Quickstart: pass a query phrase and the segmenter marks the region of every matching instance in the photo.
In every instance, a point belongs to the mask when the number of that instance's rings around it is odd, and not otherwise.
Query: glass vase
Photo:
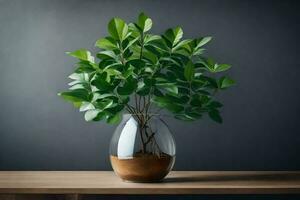
[[[110,149],[110,159],[114,172],[125,181],[138,182],[157,182],[162,180],[167,175],[174,165],[175,159],[175,141],[165,121],[158,115],[138,115],[124,114],[121,122],[116,129],[111,140]]]

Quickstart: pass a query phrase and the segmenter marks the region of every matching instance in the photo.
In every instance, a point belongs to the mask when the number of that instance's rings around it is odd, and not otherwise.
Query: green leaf
[[[128,27],[127,25],[122,19],[118,18],[114,18],[109,22],[108,27],[108,29],[110,34],[114,39],[119,40],[122,42],[127,36],[128,32]]]
[[[99,69],[103,69],[108,67],[106,66],[110,66],[116,64],[116,61],[112,59],[103,59],[105,60],[101,60],[98,65]]]
[[[95,118],[93,118],[93,121],[99,121],[107,117],[107,114],[104,112],[99,112]]]
[[[227,64],[217,64],[212,58],[208,58],[204,61],[205,60],[200,60],[196,63],[201,66],[201,65],[205,67],[207,70],[213,73],[220,72],[228,70],[228,69],[232,67],[231,66]]]
[[[209,67],[212,68],[215,66],[215,61],[211,58],[207,58],[206,62]]]
[[[196,45],[195,49],[198,49],[206,44],[210,41],[211,41],[212,37],[203,37],[197,40],[197,47]]]
[[[126,70],[126,71],[122,73],[122,76],[127,79],[129,76],[134,76],[134,68],[131,64]]]
[[[205,81],[206,81],[207,87],[210,87],[216,89],[220,88],[219,85],[219,83],[213,78],[206,76],[202,76],[198,79]]]
[[[209,103],[209,107],[214,108],[219,108],[223,106],[220,102],[216,101],[212,101]]]
[[[214,109],[210,111],[208,112],[210,113],[208,113],[211,119],[218,123],[222,123],[222,121],[223,121],[221,116],[220,115],[219,111]]]
[[[97,39],[95,46],[96,46],[103,49],[109,50],[113,50],[117,48],[117,46],[115,40],[111,37],[104,37],[106,38],[102,38],[98,40]]]
[[[175,116],[175,118],[186,121],[193,121],[198,119],[202,117],[202,115],[201,114],[191,110],[193,108],[189,107],[185,109],[184,113],[182,113],[178,115]]]
[[[166,40],[160,39],[156,39],[154,40],[149,42],[144,45],[147,46],[149,45],[154,47],[160,51],[165,52],[169,52],[170,48],[172,48],[172,45],[169,41],[168,44],[167,44]]]
[[[180,66],[182,65],[175,60],[171,58],[167,57],[162,57],[164,58],[160,58],[160,62],[163,61],[167,61],[172,63],[178,66]]]
[[[190,61],[189,61],[185,67],[184,71],[184,75],[187,80],[187,81],[191,82],[194,78],[195,74],[195,71],[193,63]]]
[[[149,51],[146,51],[146,49],[143,53],[143,57],[152,64],[154,65],[157,64],[158,60],[158,57],[153,53]]]
[[[159,57],[160,59],[161,55],[161,52],[157,49],[154,47],[150,45],[146,45],[148,46],[145,46],[144,53],[147,53],[143,56],[146,58],[148,58],[147,56],[149,56],[146,54],[150,54],[150,55],[154,57],[152,58],[150,58],[150,59],[154,61],[154,64],[157,63]]]
[[[85,89],[90,90],[89,84],[87,83],[79,83],[77,84],[76,84],[69,88],[69,90],[81,89]]]
[[[171,47],[174,47],[180,40],[183,36],[183,32],[181,28],[179,27],[177,27],[173,29],[169,29],[165,32],[164,37],[168,39],[167,40],[171,43]]]
[[[85,82],[80,80],[79,80],[75,80],[69,83],[67,84],[71,86]]]
[[[94,58],[88,50],[84,49],[81,49],[77,50],[73,52],[67,52],[65,53],[71,56],[79,59],[84,61],[88,61],[94,63]]]
[[[179,42],[176,46],[172,48],[172,51],[174,51],[180,48],[181,48],[186,45],[190,42],[192,41],[189,39],[185,39],[187,40],[183,40]]]
[[[217,65],[213,59],[211,58],[207,58],[206,60],[202,60],[197,63],[198,64],[199,64],[205,67],[208,71],[213,72],[215,72],[215,68]]]
[[[219,82],[218,86],[219,84],[219,88],[224,89],[234,85],[235,83],[235,81],[234,80],[227,77],[224,77],[220,78]]]
[[[150,30],[152,26],[152,20],[147,16],[143,13],[140,13],[139,17],[138,18],[138,22],[137,24],[139,27],[144,33]]]
[[[139,81],[138,83],[137,90],[138,90],[142,89],[145,85],[146,84],[142,81]]]
[[[81,112],[89,110],[95,109],[95,107],[92,103],[88,102],[82,102],[82,103],[79,110]]]
[[[119,59],[118,58],[114,51],[106,50],[107,51],[102,51],[97,54],[97,57],[103,60],[106,59],[111,59],[111,58],[115,60]]]
[[[83,89],[76,89],[71,91],[58,93],[58,95],[65,99],[65,100],[69,101],[74,102],[89,101],[89,94],[87,90]]]
[[[123,74],[119,71],[118,70],[109,68],[110,69],[106,69],[105,72],[107,72],[109,76],[115,76]]]
[[[205,49],[201,49],[203,48],[199,49],[193,52],[193,54],[194,56],[201,55],[204,53]]]
[[[128,62],[127,64],[131,65],[135,68],[140,69],[144,68],[146,64],[145,61],[138,59],[134,59],[129,61]]]
[[[89,81],[89,77],[87,73],[74,73],[70,75],[69,74],[69,78],[75,80],[79,83],[80,82],[87,82]]]
[[[181,96],[173,94],[172,95],[168,94],[167,93],[165,97],[171,100],[172,102],[184,105],[185,104],[189,101],[189,97],[185,95]]]
[[[165,108],[170,111],[174,113],[178,113],[184,110],[184,107],[178,104],[176,104],[169,99],[170,98],[162,97],[157,97],[157,96],[153,98],[153,100],[156,104],[156,105],[160,107]]]
[[[203,103],[200,98],[199,95],[193,95],[191,101],[190,100],[190,105],[197,107],[201,106]]]
[[[174,94],[178,94],[178,87],[173,83],[156,83],[156,86],[165,90],[169,92]]]
[[[123,65],[118,62],[116,63],[114,63],[106,65],[105,66],[103,70],[103,71],[107,71],[106,70],[111,68],[113,69],[116,69],[121,68],[122,70]]]
[[[112,116],[110,116],[107,118],[107,122],[110,124],[116,124],[120,122],[121,120],[121,114],[119,113],[116,114]]]
[[[135,43],[138,41],[139,37],[136,38],[130,41],[129,42],[126,47],[125,47],[123,51],[125,51]]]
[[[145,86],[137,91],[137,95],[138,94],[141,96],[145,96],[150,94],[151,88],[145,85]]]
[[[141,31],[139,27],[138,27],[136,23],[129,23],[128,26],[129,32],[130,32],[132,37],[139,37],[140,35],[140,31]]]
[[[112,93],[107,93],[101,94],[97,92],[96,91],[93,95],[93,97],[92,101],[94,102],[95,101],[109,97],[113,97],[116,96]]]
[[[75,73],[80,74],[85,73],[89,73],[93,72],[98,68],[96,67],[95,67],[88,62],[86,61],[82,61],[80,62],[75,65],[77,68],[76,67]]]
[[[108,108],[112,107],[113,103],[113,100],[109,99],[110,100],[107,100],[103,102],[101,102],[100,107],[100,109],[104,110]]]
[[[169,92],[174,94],[178,94],[178,87],[175,85],[164,85],[163,88]]]
[[[73,102],[73,106],[76,108],[80,108],[80,107],[82,103],[83,102]]]
[[[183,36],[183,32],[181,28],[182,27],[175,27],[177,28],[173,29],[174,38],[173,43],[173,45],[177,44]]]
[[[90,110],[86,111],[84,117],[86,121],[91,121],[97,117],[97,116],[101,111],[98,109],[92,109],[94,110]]]
[[[157,35],[146,34],[145,38],[144,39],[144,44],[151,43],[153,41],[157,40],[161,40],[161,36]]]
[[[138,83],[138,87],[137,92],[140,96],[145,96],[149,94],[150,94],[151,90],[152,85],[153,87],[154,81],[150,78],[144,78],[144,80],[143,81],[139,81]]]
[[[157,96],[153,98],[153,101],[159,105],[161,107],[165,106],[167,104],[171,104],[172,102],[170,99],[163,96],[159,97],[160,96]]]
[[[211,40],[211,37],[202,37],[204,38],[194,39],[190,42],[187,44],[183,46],[185,51],[190,55],[199,55],[203,54],[203,53],[205,49],[201,48],[202,47]]]
[[[117,88],[117,91],[119,95],[129,95],[131,94],[136,90],[137,86],[137,82],[136,80],[132,78],[128,78],[122,87],[121,86]]]
[[[92,82],[90,83],[93,85],[98,89],[101,91],[108,91],[112,90],[112,85],[107,82],[106,79],[107,73],[103,73],[103,74],[96,76]]]
[[[105,111],[106,111],[111,114],[115,114],[121,112],[124,108],[125,107],[124,104],[128,103],[127,100],[128,99],[129,101],[129,98],[127,98],[124,100],[122,101],[127,103],[121,103],[119,104],[106,109]]]
[[[231,68],[231,66],[227,64],[219,64],[215,65],[214,73],[215,72],[220,72],[225,71]]]

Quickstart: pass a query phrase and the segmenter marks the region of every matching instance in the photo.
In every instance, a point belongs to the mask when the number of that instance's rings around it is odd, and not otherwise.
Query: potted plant
[[[84,116],[86,121],[95,121],[104,120],[111,124],[119,124],[112,138],[110,149],[110,156],[112,167],[121,178],[128,181],[149,182],[162,180],[172,168],[175,158],[175,143],[166,123],[161,116],[161,110],[165,110],[179,120],[190,121],[198,120],[206,114],[214,121],[221,123],[222,119],[219,111],[222,106],[220,102],[215,100],[215,94],[235,84],[233,80],[225,76],[220,77],[214,74],[230,69],[230,65],[217,63],[212,59],[205,56],[203,46],[210,41],[212,37],[202,37],[195,39],[182,39],[184,33],[180,27],[166,30],[163,35],[156,35],[148,33],[152,26],[152,20],[142,12],[135,23],[126,24],[121,18],[113,18],[108,25],[109,36],[97,40],[95,45],[101,49],[96,56],[97,60],[92,56],[91,52],[85,49],[80,49],[73,52],[67,52],[67,54],[79,59],[74,73],[69,76],[71,80],[69,91],[59,93],[64,99],[73,103],[81,112],[85,112]]]

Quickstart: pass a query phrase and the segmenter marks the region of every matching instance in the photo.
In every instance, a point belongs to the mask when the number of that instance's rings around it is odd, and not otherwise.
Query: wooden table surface
[[[109,171],[0,171],[0,194],[92,194],[287,194],[289,193],[300,194],[300,172],[292,171],[270,171],[266,172],[260,171],[172,171],[162,183],[132,183],[124,182],[117,177],[113,172]]]

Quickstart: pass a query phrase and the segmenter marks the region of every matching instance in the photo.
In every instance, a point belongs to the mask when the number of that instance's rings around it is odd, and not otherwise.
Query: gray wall
[[[300,81],[299,40],[300,6],[296,1],[224,1],[214,0],[192,1],[187,0],[181,1],[169,0],[163,1],[79,0],[0,0],[0,107],[0,170],[109,170],[108,149],[110,138],[115,127],[104,123],[86,123],[81,113],[57,96],[57,92],[67,88],[68,76],[72,71],[75,60],[65,55],[65,51],[74,50],[83,47],[96,50],[93,45],[97,38],[107,35],[107,22],[116,15],[128,21],[134,21],[140,11],[144,11],[154,19],[154,33],[160,33],[168,27],[181,25],[185,32],[185,37],[195,37],[203,35],[212,35],[215,39],[208,47],[209,54],[221,62],[233,64],[230,74],[237,80],[238,85],[219,96],[225,106],[223,110],[224,123],[219,125],[207,119],[191,123],[185,123],[167,118],[177,141],[177,155],[176,170],[270,170],[289,169],[300,170],[300,128],[299,124],[300,100]]]

